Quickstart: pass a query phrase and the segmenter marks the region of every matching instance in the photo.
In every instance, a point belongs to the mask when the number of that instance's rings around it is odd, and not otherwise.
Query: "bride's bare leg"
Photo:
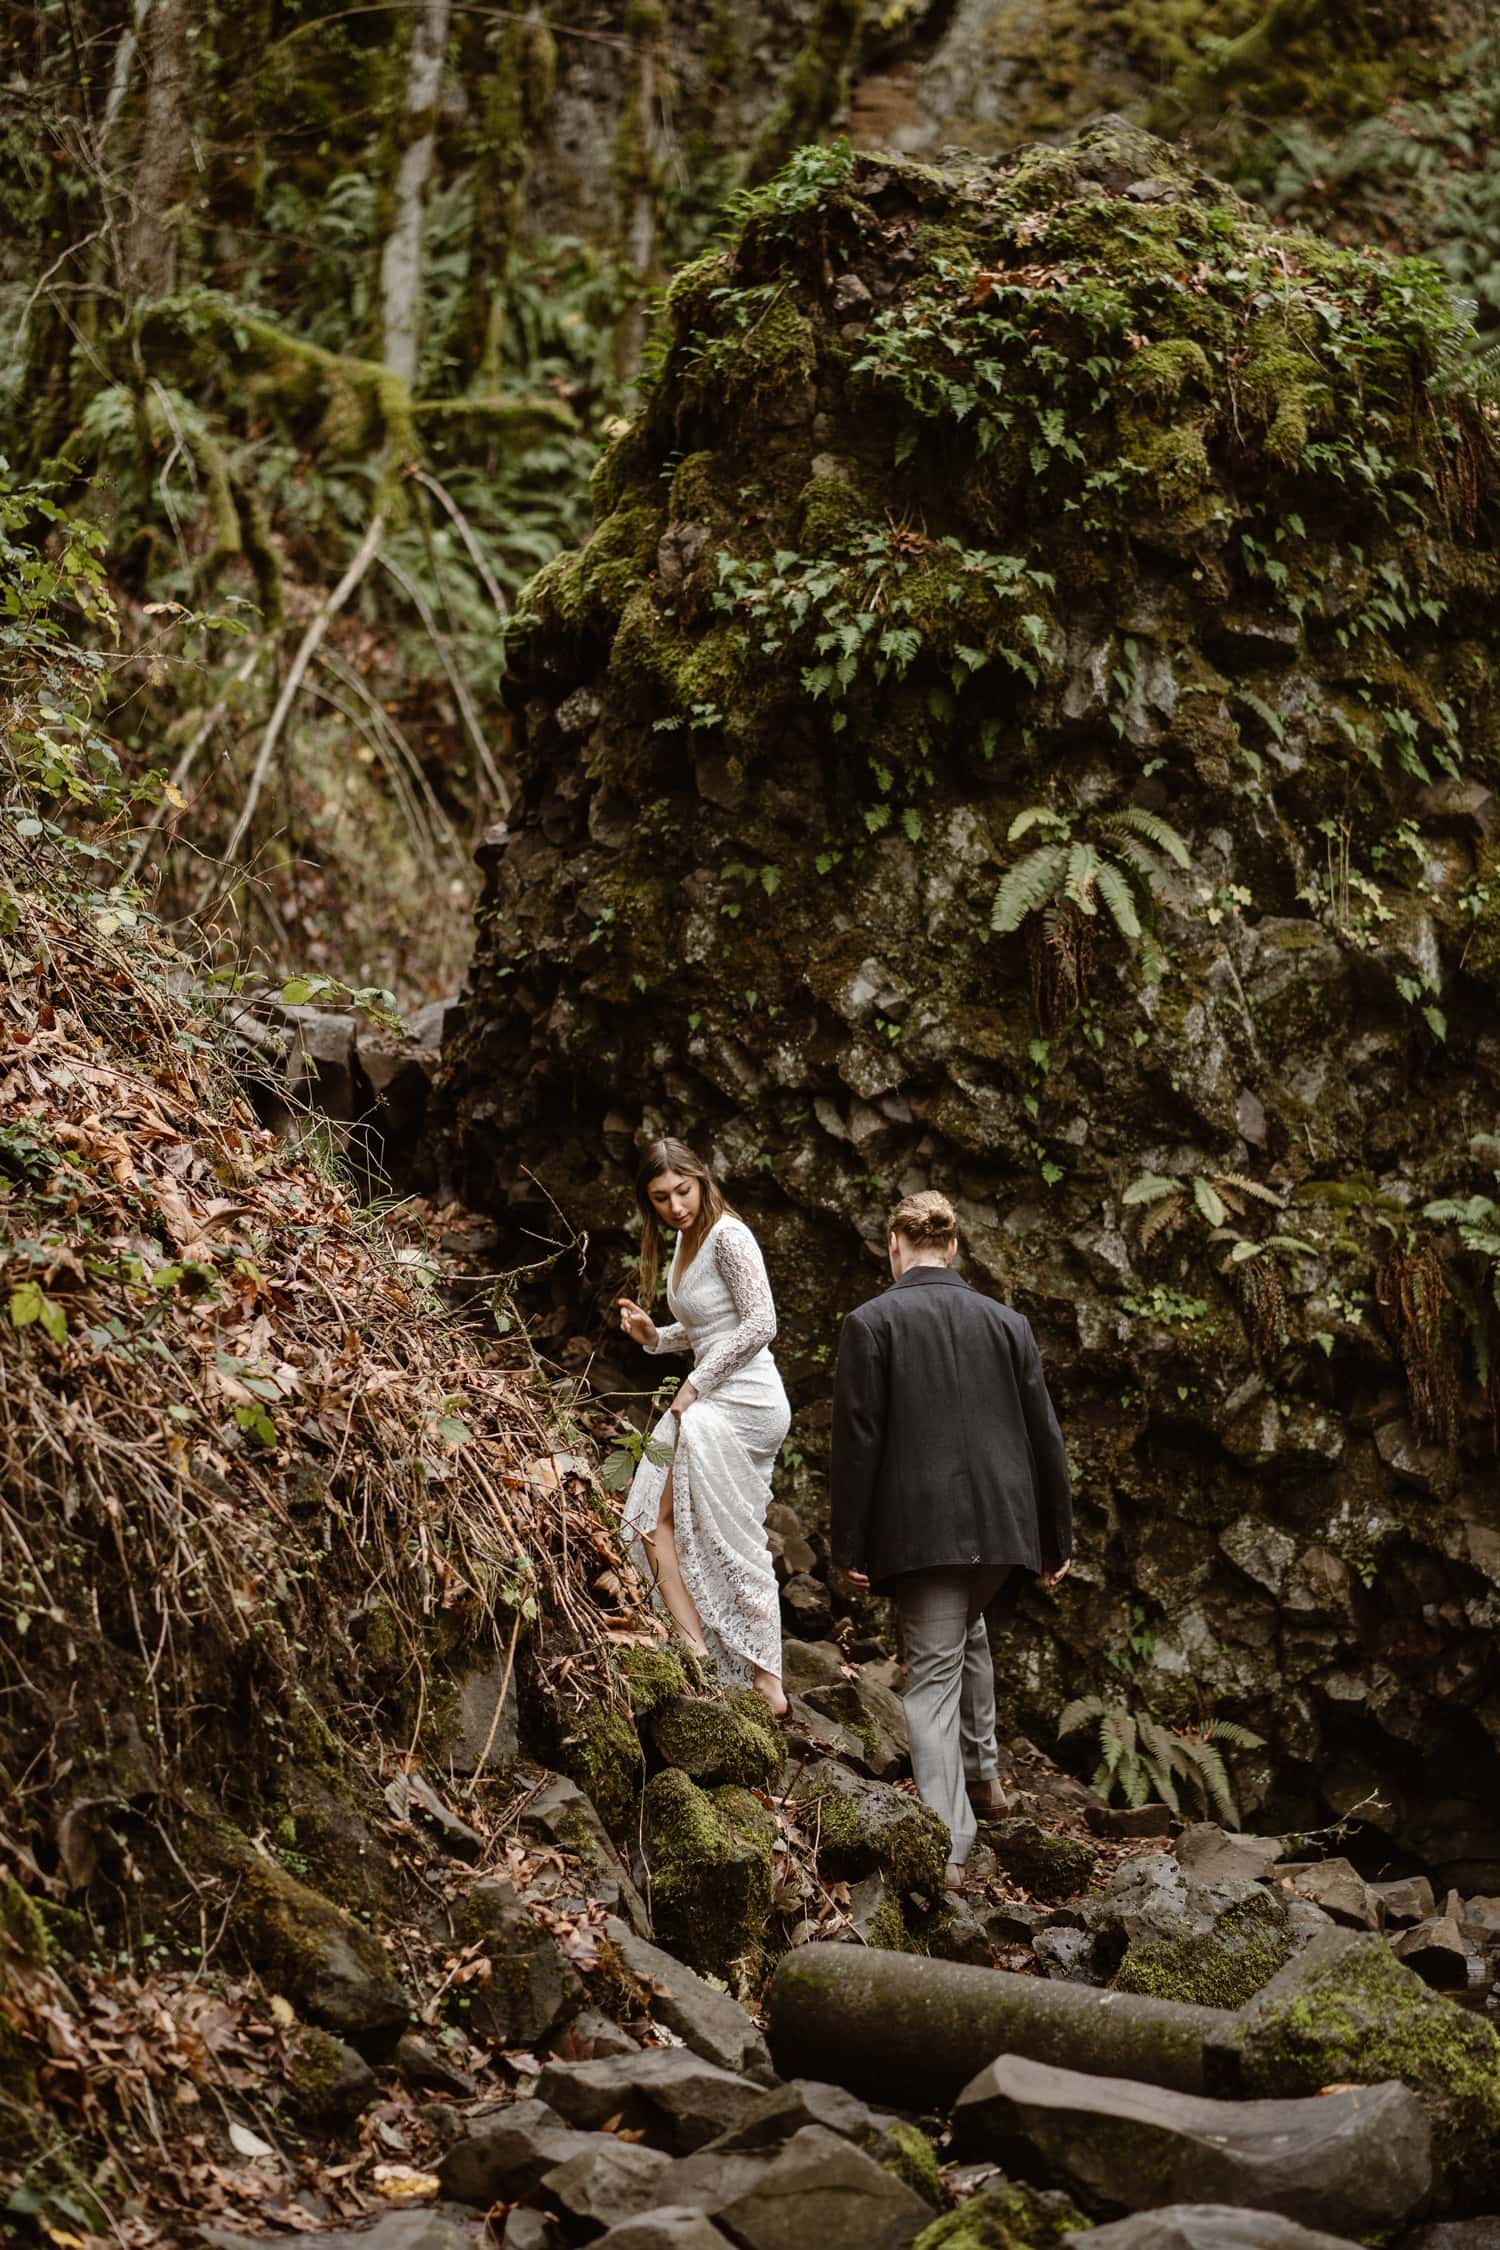
[[[669,1471],[662,1494],[657,1523],[653,1531],[642,1538],[651,1560],[657,1585],[669,1614],[697,1653],[707,1654],[702,1625],[692,1598],[683,1582],[675,1545],[673,1479]]]
[[[773,1712],[778,1718],[784,1715],[788,1708],[788,1701],[779,1678],[770,1672],[758,1669],[754,1673],[754,1686],[769,1704]]]

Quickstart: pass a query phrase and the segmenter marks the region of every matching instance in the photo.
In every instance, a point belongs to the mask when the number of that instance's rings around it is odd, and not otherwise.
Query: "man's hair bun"
[[[936,1248],[945,1246],[955,1239],[957,1231],[956,1218],[951,1202],[937,1190],[927,1190],[907,1196],[895,1208],[890,1219],[890,1230],[900,1235],[917,1248]]]

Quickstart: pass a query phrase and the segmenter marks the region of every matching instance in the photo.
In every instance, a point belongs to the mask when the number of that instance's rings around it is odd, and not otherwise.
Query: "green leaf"
[[[1439,1042],[1447,1042],[1447,1021],[1444,1012],[1434,1004],[1423,1005],[1421,1012],[1430,1030]]]
[[[782,881],[782,875],[779,867],[769,864],[761,868],[760,875],[761,885],[767,896],[774,896]]]
[[[311,982],[306,977],[296,977],[285,981],[281,991],[281,1001],[288,1006],[306,1005],[311,1001],[313,989]]]
[[[12,1326],[18,1330],[37,1322],[40,1318],[43,1301],[43,1294],[38,1284],[27,1281],[12,1290],[9,1309]]]
[[[919,813],[913,807],[906,807],[901,814],[901,825],[908,839],[915,844],[921,841],[923,834],[923,824]]]
[[[1209,1182],[1200,1175],[1195,1175],[1192,1182],[1193,1195],[1199,1211],[1212,1227],[1222,1226],[1227,1218],[1227,1208],[1222,1199]]]
[[[1066,1705],[1058,1720],[1057,1735],[1059,1739],[1075,1731],[1089,1719],[1101,1716],[1106,1708],[1102,1700],[1097,1694],[1073,1700]]]
[[[1000,935],[1016,931],[1032,912],[1039,911],[1063,880],[1069,852],[1064,844],[1043,845],[1028,854],[1007,872],[997,891],[991,914],[991,929]]]
[[[434,1424],[437,1434],[450,1444],[457,1446],[470,1442],[473,1434],[466,1422],[456,1415],[445,1415],[438,1418]]]
[[[1138,835],[1175,862],[1182,870],[1190,869],[1192,862],[1189,847],[1175,828],[1160,816],[1143,808],[1131,806],[1111,815],[1107,825],[1121,827]]]
[[[1071,824],[1066,818],[1048,806],[1031,806],[1023,810],[1014,817],[1007,832],[1007,841],[1014,843],[1032,828],[1039,825],[1060,828],[1066,831]]]
[[[1180,1193],[1185,1183],[1178,1177],[1146,1174],[1131,1182],[1122,1193],[1121,1201],[1126,1207],[1158,1202],[1170,1195]]]
[[[1134,941],[1141,935],[1141,926],[1128,885],[1118,868],[1111,861],[1100,861],[1097,872],[1098,889],[1118,929],[1127,940]]]

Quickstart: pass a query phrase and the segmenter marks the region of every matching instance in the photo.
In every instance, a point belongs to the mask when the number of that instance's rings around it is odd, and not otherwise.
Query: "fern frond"
[[[1096,1694],[1075,1699],[1066,1705],[1058,1721],[1057,1734],[1059,1739],[1075,1731],[1089,1719],[1102,1717],[1106,1709],[1103,1699]]]
[[[1107,825],[1133,831],[1186,871],[1192,863],[1190,849],[1180,833],[1164,818],[1143,808],[1132,806],[1121,809],[1110,816]]]
[[[1136,1749],[1136,1725],[1130,1714],[1121,1706],[1114,1706],[1104,1712],[1100,1721],[1100,1741],[1106,1757],[1113,1767],[1134,1762]]]
[[[1223,1226],[1228,1215],[1225,1203],[1219,1193],[1203,1175],[1195,1175],[1192,1181],[1193,1199],[1202,1215],[1213,1228]]]
[[[1208,1723],[1202,1731],[1206,1740],[1226,1742],[1234,1747],[1250,1750],[1265,1747],[1265,1740],[1252,1730],[1236,1722],[1215,1718]]]
[[[1159,1204],[1148,1213],[1139,1230],[1138,1241],[1141,1251],[1147,1250],[1160,1234],[1174,1232],[1182,1222],[1185,1208],[1181,1195]]]
[[[1151,1778],[1144,1764],[1139,1759],[1132,1759],[1123,1778],[1125,1796],[1128,1807],[1137,1808],[1149,1801],[1152,1787]]]
[[[1277,1209],[1285,1208],[1284,1198],[1275,1190],[1256,1180],[1235,1172],[1216,1172],[1210,1176],[1221,1187],[1228,1185]]]
[[[1235,1828],[1239,1827],[1239,1816],[1222,1758],[1217,1750],[1205,1740],[1184,1739],[1184,1748],[1190,1761],[1195,1778],[1206,1800],[1210,1801],[1225,1826]]]
[[[1126,1207],[1158,1202],[1168,1196],[1182,1193],[1184,1184],[1180,1177],[1146,1174],[1137,1177],[1122,1191],[1121,1202]]]
[[[1180,1811],[1180,1799],[1175,1779],[1167,1760],[1155,1755],[1147,1755],[1143,1760],[1143,1768],[1149,1775],[1156,1799],[1175,1813]]]
[[[1117,865],[1107,860],[1101,860],[1098,866],[1096,880],[1099,893],[1104,900],[1118,929],[1127,940],[1134,942],[1141,936],[1141,925],[1128,883]]]
[[[1036,826],[1048,826],[1062,829],[1065,833],[1071,824],[1067,817],[1044,805],[1034,805],[1024,809],[1015,816],[1007,830],[1007,840],[1013,843]]]
[[[1070,845],[1065,886],[1066,895],[1089,917],[1097,915],[1096,881],[1101,865],[1099,854],[1091,843],[1079,842]]]
[[[1030,914],[1040,909],[1059,886],[1068,861],[1068,847],[1060,844],[1042,846],[1028,854],[1007,872],[997,891],[991,914],[991,930],[999,934],[1007,934],[1017,930]]]

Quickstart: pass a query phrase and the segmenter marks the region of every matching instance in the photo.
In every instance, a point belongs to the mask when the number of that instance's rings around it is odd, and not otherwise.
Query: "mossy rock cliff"
[[[1468,334],[1435,269],[1274,230],[1158,140],[1110,121],[1071,143],[948,170],[810,151],[748,203],[733,239],[677,276],[644,406],[599,467],[594,536],[535,580],[512,645],[519,802],[487,850],[476,959],[445,1077],[450,1184],[515,1224],[541,1219],[529,1171],[590,1236],[600,1297],[625,1278],[635,1138],[670,1127],[712,1153],[768,1252],[804,1455],[813,1450],[841,1314],[877,1287],[884,1214],[896,1192],[932,1183],[955,1195],[970,1277],[1018,1301],[1038,1328],[1079,1474],[1079,1565],[1055,1605],[1027,1595],[996,1641],[1007,1708],[1045,1738],[1066,1696],[1095,1687],[1100,1648],[1132,1650],[1132,1695],[1168,1719],[1237,1716],[1272,1745],[1237,1767],[1244,1801],[1296,1826],[1352,1805],[1455,1880],[1499,1883],[1500,1501],[1494,1462],[1497,1037],[1497,476],[1493,414],[1463,388]]]

